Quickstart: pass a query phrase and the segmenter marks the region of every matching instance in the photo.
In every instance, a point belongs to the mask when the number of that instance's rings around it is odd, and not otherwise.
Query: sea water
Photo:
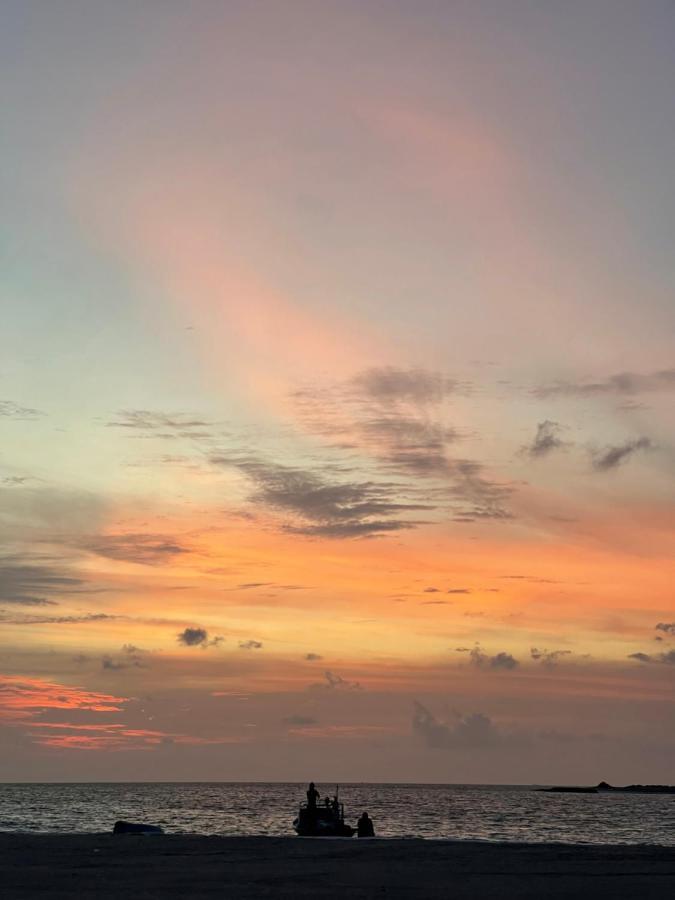
[[[596,794],[557,794],[537,791],[534,786],[379,784],[341,784],[340,799],[345,805],[345,820],[352,825],[365,809],[373,819],[378,836],[521,842],[550,842],[608,844],[653,844],[675,846],[675,795]],[[109,832],[117,819],[158,824],[168,833],[195,833],[209,835],[290,835],[299,802],[305,799],[306,785],[285,783],[89,783],[85,784],[0,784],[0,831],[70,833]],[[317,785],[322,796],[334,793],[335,785]]]

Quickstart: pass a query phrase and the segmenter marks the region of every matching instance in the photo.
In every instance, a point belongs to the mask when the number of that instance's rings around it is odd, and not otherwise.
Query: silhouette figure
[[[307,791],[307,806],[308,810],[316,810],[317,802],[320,796],[319,792],[315,788],[314,782],[311,782]]]
[[[363,812],[357,823],[357,833],[359,838],[364,837],[374,837],[375,835],[373,823],[367,812]]]

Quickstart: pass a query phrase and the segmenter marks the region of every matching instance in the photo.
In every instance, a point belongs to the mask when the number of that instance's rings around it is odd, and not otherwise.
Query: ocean
[[[363,810],[369,811],[378,836],[519,842],[551,842],[605,844],[651,844],[675,847],[675,795],[591,794],[548,794],[527,786],[396,784],[340,784],[340,800],[345,804],[345,821],[353,825]],[[0,831],[68,833],[109,832],[117,818],[161,825],[167,833],[196,833],[208,835],[293,835],[292,824],[300,801],[305,799],[306,784],[284,783],[92,783],[83,784],[0,784]],[[322,796],[333,793],[336,785],[316,785]]]

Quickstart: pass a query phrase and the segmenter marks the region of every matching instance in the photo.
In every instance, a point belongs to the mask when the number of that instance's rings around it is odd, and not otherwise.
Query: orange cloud
[[[69,686],[40,679],[5,675],[0,675],[0,718],[11,721],[29,718],[41,710],[52,709],[86,710],[97,712],[118,712],[122,709],[121,705],[129,699],[108,694],[88,691],[82,688]]]

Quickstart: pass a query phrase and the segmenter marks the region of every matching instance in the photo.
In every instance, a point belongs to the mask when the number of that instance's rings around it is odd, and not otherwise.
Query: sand
[[[88,898],[124,900],[139,898],[364,898],[443,898],[480,900],[522,898],[639,898],[645,900],[675,895],[675,848],[505,844],[412,840],[177,836],[0,834],[0,896],[5,900],[19,898]]]

